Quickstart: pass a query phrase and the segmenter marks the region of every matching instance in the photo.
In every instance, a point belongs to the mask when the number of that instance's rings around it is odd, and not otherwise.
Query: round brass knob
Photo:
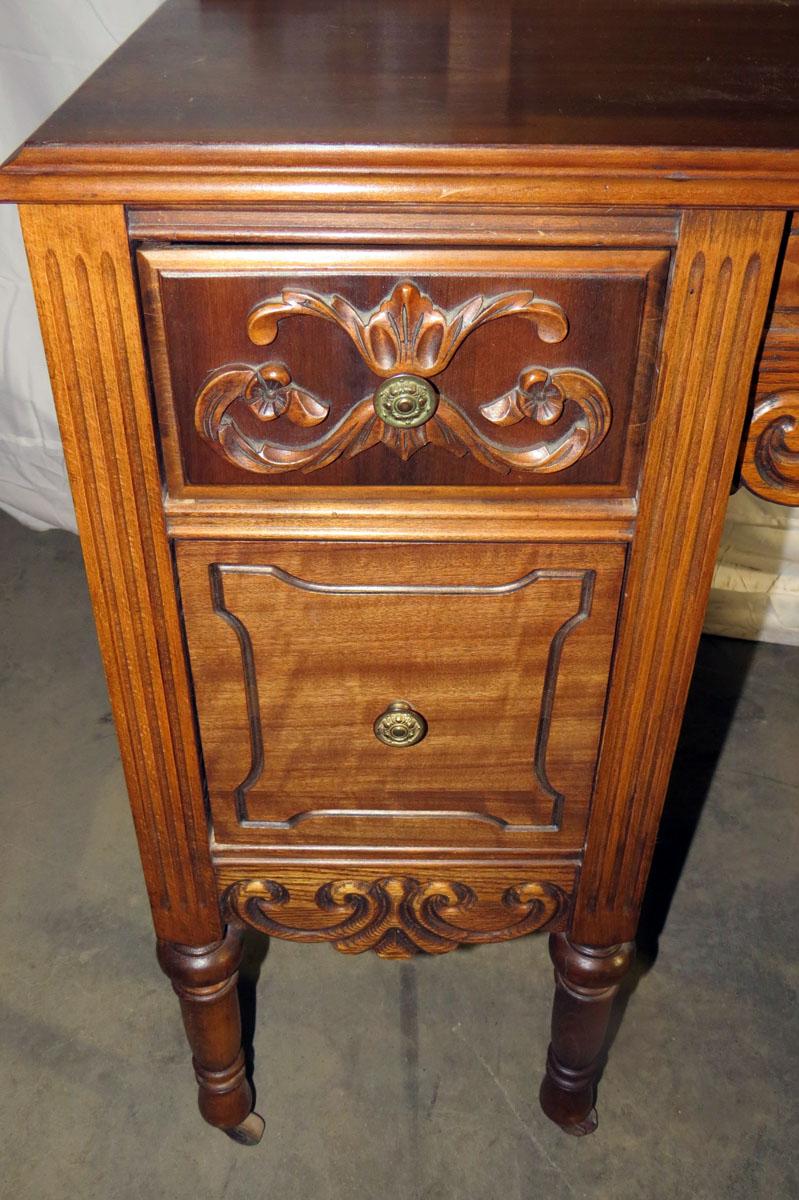
[[[388,746],[395,747],[404,747],[414,745],[423,739],[427,732],[427,723],[423,716],[417,712],[405,701],[393,701],[374,723],[374,732],[379,741]]]
[[[408,374],[399,374],[383,381],[375,392],[373,403],[376,414],[385,424],[399,429],[416,427],[425,423],[435,412],[438,402],[438,397],[434,388],[427,380]]]

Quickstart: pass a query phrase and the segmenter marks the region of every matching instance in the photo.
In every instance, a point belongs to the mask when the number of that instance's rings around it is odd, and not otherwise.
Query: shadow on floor
[[[258,983],[263,965],[269,950],[269,938],[254,930],[246,929],[244,934],[242,959],[239,971],[238,991],[240,1003],[242,1030],[242,1041],[245,1057],[245,1070],[252,1090],[254,1106],[258,1103],[254,1081],[255,1067],[254,1041],[257,1016],[257,997]]]
[[[623,1020],[627,1006],[639,983],[655,964],[661,936],[708,797],[718,762],[728,737],[757,647],[757,643],[706,634],[701,638],[642,909],[636,939],[637,951],[636,960],[621,985],[612,1016],[606,1042],[605,1058],[609,1053]]]
[[[637,940],[639,964],[637,970],[639,977],[653,965],[657,957],[659,941],[705,804],[721,753],[727,740],[757,647],[753,642],[706,635],[701,640],[642,910]]]

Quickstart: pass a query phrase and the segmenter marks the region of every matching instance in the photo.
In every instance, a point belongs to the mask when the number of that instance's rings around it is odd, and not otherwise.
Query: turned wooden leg
[[[159,940],[157,950],[159,964],[170,979],[180,1002],[185,1030],[193,1055],[193,1063],[199,1088],[198,1101],[201,1114],[207,1122],[223,1130],[236,1141],[250,1145],[258,1144],[263,1133],[264,1122],[252,1109],[252,1094],[245,1072],[237,982],[242,950],[242,931],[231,925],[222,940],[202,947],[187,946]]]
[[[634,943],[629,942],[606,947],[592,947],[571,943],[564,933],[550,935],[549,950],[555,969],[556,988],[553,1009],[551,1037],[546,1070],[540,1093],[541,1105],[546,1115],[567,1132],[577,1136],[588,1134],[596,1128],[595,1091],[612,1004],[620,982],[631,965],[634,955]]]

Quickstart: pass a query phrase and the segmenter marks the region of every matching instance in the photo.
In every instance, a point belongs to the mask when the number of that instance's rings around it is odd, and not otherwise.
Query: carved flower
[[[565,398],[561,390],[553,381],[551,373],[543,367],[529,367],[521,373],[516,387],[495,400],[479,406],[482,416],[496,425],[512,426],[527,418],[545,425],[552,424],[560,418],[563,412]]]
[[[288,396],[285,389],[291,383],[291,376],[284,364],[270,363],[260,368],[255,368],[244,390],[244,400],[258,418],[265,421],[275,420],[284,414],[289,404]]]
[[[321,401],[305,390],[293,384],[288,369],[281,363],[268,363],[259,368],[255,368],[243,391],[243,400],[259,419],[267,422],[275,420],[285,414],[293,424],[303,427],[315,426],[327,417],[330,405]]]

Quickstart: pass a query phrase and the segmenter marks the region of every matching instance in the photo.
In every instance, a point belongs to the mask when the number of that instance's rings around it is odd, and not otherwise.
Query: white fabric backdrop
[[[45,363],[15,208],[0,205],[0,327],[2,331],[2,358],[0,362],[0,506],[34,528],[60,527],[74,530],[75,526]],[[0,160],[6,157],[158,4],[160,0],[0,0]],[[741,492],[731,503],[705,627],[710,631],[735,636],[799,644],[799,511],[781,509]]]
[[[2,355],[0,359],[0,506],[34,528],[60,527],[75,530],[75,521],[64,468],[60,442],[16,209],[0,204],[0,327],[2,331]],[[159,0],[0,0],[0,161],[4,159],[158,6]]]
[[[734,637],[788,644],[799,645],[799,510],[765,502],[743,490],[731,498],[705,620],[705,631]]]

